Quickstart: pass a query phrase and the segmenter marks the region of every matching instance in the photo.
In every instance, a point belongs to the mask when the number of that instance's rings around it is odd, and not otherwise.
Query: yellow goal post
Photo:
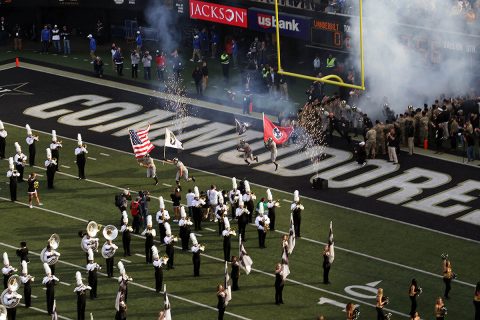
[[[333,74],[327,75],[320,78],[297,73],[287,71],[282,68],[281,63],[281,52],[280,37],[279,16],[278,1],[280,0],[275,0],[275,18],[277,22],[275,25],[275,29],[277,52],[277,61],[278,73],[283,75],[290,76],[313,81],[319,81],[325,83],[354,89],[365,90],[365,78],[364,61],[363,38],[363,21],[362,4],[362,0],[359,0],[359,25],[360,47],[360,76],[361,84],[359,85],[345,83],[342,78],[337,75]]]

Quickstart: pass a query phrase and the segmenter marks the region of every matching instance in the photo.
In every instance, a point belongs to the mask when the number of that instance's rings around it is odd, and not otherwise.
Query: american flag
[[[137,159],[142,158],[154,148],[154,146],[151,142],[148,137],[148,133],[150,128],[150,124],[145,130],[140,130],[136,131],[132,129],[129,130],[129,134],[133,150]]]

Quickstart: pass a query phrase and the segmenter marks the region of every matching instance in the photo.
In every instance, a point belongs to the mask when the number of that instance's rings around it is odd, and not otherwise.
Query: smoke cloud
[[[405,111],[408,105],[421,106],[425,103],[433,103],[435,99],[443,95],[448,97],[463,95],[470,92],[475,85],[474,69],[479,57],[480,47],[480,39],[476,36],[464,35],[472,31],[465,17],[468,12],[468,8],[459,9],[458,1],[440,0],[364,0],[364,37],[365,71],[367,91],[359,105],[370,115],[378,116],[386,96],[390,106],[397,113]],[[352,19],[352,37],[354,48],[359,48],[358,20]],[[350,56],[357,69],[360,70],[358,51]]]
[[[156,29],[162,48],[167,54],[178,48],[181,38],[181,33],[176,24],[176,18],[174,14],[171,9],[167,7],[155,0],[151,0],[145,11],[145,15],[147,22],[149,26]]]

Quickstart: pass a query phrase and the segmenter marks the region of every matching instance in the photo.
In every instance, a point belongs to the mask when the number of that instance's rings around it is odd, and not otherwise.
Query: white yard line
[[[144,258],[147,256],[140,254],[136,253],[135,255],[140,257]]]
[[[128,263],[133,263],[129,260],[125,259],[121,258],[123,259],[119,259],[122,261]]]
[[[98,160],[95,158],[91,157],[87,157],[88,159],[93,160]]]
[[[67,168],[67,169],[72,168],[70,166],[62,165],[60,165],[60,167]]]
[[[163,183],[161,184],[167,187],[172,187],[172,185],[171,184]]]
[[[64,285],[67,286],[71,286],[71,284],[64,282],[60,281],[59,283]]]
[[[168,296],[180,300],[199,306],[212,310],[217,311],[217,308],[204,304],[170,293],[168,293]],[[64,264],[76,268],[80,269],[85,270],[85,266],[76,265],[72,263],[63,260],[59,260],[57,263]],[[129,284],[135,286],[155,292],[156,289],[131,281]],[[224,313],[233,317],[244,320],[252,320],[250,319],[234,313],[228,312]],[[1,242],[0,241],[0,245],[12,249],[18,249],[15,246]],[[40,255],[38,252],[29,251],[29,253],[39,257]],[[107,274],[102,272],[97,272],[97,274],[107,277]],[[110,278],[117,283],[117,279],[118,278],[114,277]],[[64,317],[61,319],[74,320],[69,318]],[[44,310],[38,309],[40,311],[45,312]],[[47,289],[43,288],[45,290]]]
[[[288,203],[293,202],[291,200],[283,199],[281,200]]]
[[[47,311],[39,308],[30,306],[29,309],[31,309],[45,314],[49,313]],[[61,319],[69,320],[73,320],[73,319],[63,316],[59,314],[58,313],[58,318]],[[21,306],[25,306],[25,304],[21,303],[18,304]],[[34,297],[33,294],[32,297]]]
[[[204,229],[212,232],[215,232],[216,230],[209,228],[205,227]]]
[[[99,154],[107,157],[110,157],[110,155],[106,153],[101,153]]]
[[[36,173],[37,176],[42,177],[45,175],[37,174]]]
[[[31,295],[31,297],[36,299],[37,298],[39,297],[35,295]]]

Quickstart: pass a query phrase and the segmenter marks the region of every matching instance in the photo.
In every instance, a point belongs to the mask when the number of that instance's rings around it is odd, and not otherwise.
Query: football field
[[[411,279],[415,277],[424,291],[418,300],[420,313],[423,319],[432,318],[435,297],[443,295],[441,253],[448,252],[458,279],[454,281],[450,299],[446,303],[450,319],[469,319],[473,317],[472,298],[475,284],[478,280],[479,245],[477,241],[452,236],[439,232],[302,197],[300,189],[301,201],[305,208],[302,220],[302,238],[297,239],[295,249],[290,258],[290,273],[284,289],[284,306],[274,305],[274,267],[281,257],[281,236],[288,231],[292,194],[272,189],[274,199],[278,199],[281,204],[277,211],[277,232],[268,232],[266,249],[258,249],[256,227],[248,226],[246,248],[254,263],[253,270],[249,275],[241,274],[239,286],[227,308],[226,319],[312,319],[319,314],[324,314],[329,319],[344,319],[343,306],[350,301],[360,305],[361,319],[374,319],[375,288],[382,287],[390,300],[388,307],[394,319],[406,318],[409,310],[408,288]],[[0,229],[2,250],[8,252],[11,262],[19,268],[19,262],[14,250],[22,240],[27,241],[30,252],[29,272],[36,277],[33,287],[33,309],[28,310],[21,308],[17,311],[18,319],[45,319],[45,293],[41,282],[44,272],[38,256],[52,233],[57,233],[61,240],[58,251],[62,253],[55,272],[60,280],[56,287],[57,310],[62,319],[76,319],[75,271],[85,269],[85,256],[80,247],[78,231],[85,228],[88,220],[93,220],[103,225],[111,224],[118,225],[120,215],[114,204],[114,195],[127,187],[132,191],[147,190],[151,192],[150,213],[158,211],[158,196],[168,199],[174,185],[175,167],[157,161],[157,170],[160,180],[159,186],[153,186],[151,180],[145,177],[145,170],[138,166],[132,154],[96,145],[94,141],[85,141],[89,151],[86,169],[87,180],[76,180],[77,170],[73,154],[76,141],[63,136],[60,165],[62,171],[55,176],[55,190],[47,190],[45,172],[42,165],[50,136],[40,132],[37,147],[37,167],[25,169],[26,174],[34,171],[40,174],[40,196],[44,206],[28,209],[27,202],[26,183],[18,185],[18,203],[10,203],[6,177],[0,188],[0,210],[2,218]],[[206,246],[201,262],[201,277],[193,278],[192,253],[182,253],[177,246],[175,257],[175,270],[164,270],[164,282],[167,286],[172,307],[172,316],[176,319],[216,319],[216,306],[215,286],[223,281],[223,260],[222,241],[213,222],[204,222],[204,229],[196,236],[200,243]],[[124,260],[127,272],[134,280],[129,286],[128,313],[130,319],[154,319],[163,306],[163,296],[154,292],[154,268],[144,262],[144,237],[134,236],[132,240],[132,255]],[[98,300],[87,300],[87,313],[93,313],[94,319],[112,319],[115,313],[114,304],[118,284],[116,279],[109,279],[103,273],[99,275]],[[322,285],[321,253],[328,236],[329,221],[333,221],[336,253],[330,276],[332,284]],[[206,190],[215,183],[218,189],[231,190],[231,181],[229,177],[192,169],[200,190]],[[8,135],[7,155],[14,155],[13,141],[19,141],[26,153],[25,128],[5,123]],[[266,196],[266,187],[252,183],[252,190],[258,198]],[[120,247],[115,257],[115,263],[123,257],[120,236],[115,242]],[[8,161],[1,161],[0,172],[8,171]],[[238,252],[237,237],[232,242],[232,254]],[[190,183],[184,183],[182,192],[183,200],[187,188],[194,186]],[[96,262],[105,266],[100,254],[96,254]],[[164,247],[159,245],[157,236],[156,240],[161,256],[165,253]],[[178,226],[172,223],[172,234],[178,234]],[[171,210],[171,203],[167,201],[167,209]]]

